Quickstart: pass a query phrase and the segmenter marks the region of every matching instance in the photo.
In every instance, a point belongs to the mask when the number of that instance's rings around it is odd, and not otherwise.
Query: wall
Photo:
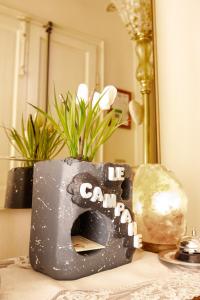
[[[200,171],[200,160],[199,156],[200,150],[200,137],[199,133],[200,127],[200,98],[199,94],[200,62],[199,56],[200,50],[200,41],[198,37],[198,30],[200,27],[199,13],[200,9],[200,0],[188,0],[156,0],[157,45],[158,57],[158,76],[159,90],[160,112],[161,153],[162,163],[174,171],[177,176],[182,183],[189,199],[188,222],[188,227],[196,226],[200,230],[200,220],[199,216],[200,210],[200,203],[199,199],[200,191],[199,187]]]
[[[75,1],[57,0],[52,0],[49,6],[49,0],[28,0],[2,0],[1,3],[7,6],[21,11],[33,17],[35,16],[47,21],[51,20],[56,26],[70,28],[98,37],[104,40],[105,44],[105,84],[114,84],[119,88],[131,91],[133,90],[133,56],[132,43],[129,39],[128,35],[117,13],[106,13],[106,5],[110,2],[107,0],[79,0]],[[18,210],[17,212],[12,210],[0,210],[0,257],[5,257],[28,254],[28,246],[30,222],[30,211],[26,210]],[[119,129],[113,138],[105,145],[104,156],[106,161],[112,161],[116,159],[124,159],[133,166],[134,150],[134,130]],[[129,146],[125,146],[128,140]],[[119,139],[123,138],[119,144]]]
[[[31,210],[27,209],[22,210],[20,209],[9,209],[5,210],[1,209],[0,212],[0,258],[12,257],[17,256],[24,255],[28,255],[29,237],[30,232]]]

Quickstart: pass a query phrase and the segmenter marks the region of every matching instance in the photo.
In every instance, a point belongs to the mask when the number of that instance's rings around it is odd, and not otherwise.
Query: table
[[[26,257],[19,257],[0,262],[0,299],[3,300],[108,300],[106,299],[116,300],[120,299],[127,300],[166,300],[164,299],[176,300],[191,299],[196,296],[200,295],[200,270],[185,268],[167,264],[160,262],[157,254],[138,250],[135,254],[132,263],[122,266],[112,270],[106,271],[73,281],[57,281],[43,274],[34,271],[30,266]]]

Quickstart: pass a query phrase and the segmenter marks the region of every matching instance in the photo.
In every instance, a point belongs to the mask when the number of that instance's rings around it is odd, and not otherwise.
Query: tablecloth
[[[3,300],[108,300],[106,299],[116,300],[120,299],[127,300],[163,300],[167,299],[174,300],[182,300],[191,299],[196,296],[200,295],[200,270],[185,268],[167,264],[160,262],[157,254],[138,250],[135,254],[132,263],[110,270],[106,271],[73,281],[58,281],[38,272],[34,271],[29,264],[26,257],[13,258],[5,261],[0,261],[0,299]]]

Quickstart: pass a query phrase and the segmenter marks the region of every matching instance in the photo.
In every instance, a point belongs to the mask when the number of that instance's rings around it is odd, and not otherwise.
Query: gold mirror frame
[[[157,75],[156,45],[155,28],[155,6],[153,0],[112,0],[111,4],[107,7],[107,11],[113,12],[117,10],[127,30],[129,35],[135,44],[135,49],[138,61],[136,72],[136,78],[140,85],[140,92],[142,99],[142,103],[143,117],[141,121],[143,122],[143,163],[160,163],[160,144],[159,121],[159,113],[158,90],[156,81]],[[140,104],[134,101],[136,103],[132,105],[133,114],[138,112],[134,111],[135,107]]]

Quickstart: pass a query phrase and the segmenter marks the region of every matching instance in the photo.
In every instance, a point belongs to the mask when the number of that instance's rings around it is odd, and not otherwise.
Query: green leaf
[[[103,94],[93,108],[92,105],[92,101],[85,103],[84,99],[80,99],[77,101],[76,96],[68,92],[65,96],[61,95],[61,101],[58,101],[54,87],[54,107],[56,115],[55,119],[50,113],[45,112],[36,106],[32,105],[37,111],[45,116],[48,124],[52,124],[54,131],[51,135],[47,133],[47,129],[45,126],[42,130],[37,128],[36,124],[33,122],[32,127],[28,123],[28,141],[25,140],[26,136],[24,136],[24,144],[29,145],[32,154],[34,149],[37,150],[37,157],[42,158],[55,156],[59,150],[63,148],[65,143],[68,148],[70,153],[70,156],[87,160],[91,160],[102,144],[106,142],[118,127],[122,124],[120,115],[116,116],[115,111],[113,110],[105,114],[103,114],[99,107],[99,102],[103,96]]]

